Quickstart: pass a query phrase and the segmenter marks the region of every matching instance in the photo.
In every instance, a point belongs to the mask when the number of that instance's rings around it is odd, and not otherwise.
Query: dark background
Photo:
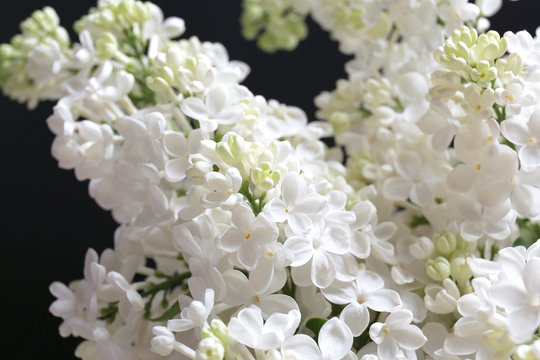
[[[3,235],[0,239],[0,266],[3,279],[0,293],[2,313],[0,323],[2,351],[6,359],[30,359],[36,357],[48,359],[74,359],[73,351],[80,339],[62,339],[56,331],[60,321],[49,314],[48,308],[53,299],[48,290],[49,283],[59,280],[65,283],[82,277],[84,255],[88,246],[100,251],[112,245],[115,224],[108,213],[100,209],[88,195],[87,182],[78,182],[71,171],[60,170],[49,152],[53,137],[44,122],[51,112],[53,103],[42,103],[33,111],[28,111],[25,106],[0,96],[0,114],[2,126],[0,133],[2,223]],[[336,79],[345,76],[343,65],[348,58],[338,53],[336,44],[310,20],[310,35],[293,53],[281,52],[271,55],[262,53],[254,44],[243,39],[240,33],[239,17],[241,11],[240,0],[208,0],[156,1],[166,16],[179,16],[185,20],[187,31],[184,36],[197,35],[201,40],[222,42],[228,50],[231,59],[242,60],[251,67],[251,73],[244,84],[254,93],[303,108],[310,119],[314,119],[313,99],[320,91],[333,89]],[[85,0],[20,0],[16,2],[0,1],[0,43],[8,42],[13,35],[19,32],[18,25],[36,9],[49,5],[55,8],[60,16],[62,25],[71,31],[71,24],[86,12],[96,2]],[[540,23],[537,16],[540,5],[537,0],[523,0],[516,2],[505,1],[504,9],[492,19],[492,27],[500,32],[526,29],[533,34]]]

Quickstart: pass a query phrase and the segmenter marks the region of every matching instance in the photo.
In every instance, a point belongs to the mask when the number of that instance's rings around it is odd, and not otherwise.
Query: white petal
[[[530,137],[529,131],[527,126],[524,122],[515,118],[514,118],[503,121],[501,124],[501,131],[506,139],[517,145],[527,145]]]
[[[180,106],[185,115],[200,121],[201,120],[208,120],[208,115],[206,105],[198,98],[194,97],[190,97],[184,100],[183,100]]]
[[[260,311],[252,307],[241,309],[236,318],[231,319],[228,325],[231,335],[237,341],[250,347],[254,347],[255,348],[258,342],[258,337],[261,335],[263,326],[263,320]]]
[[[393,177],[386,180],[383,185],[383,194],[388,198],[392,200],[403,201],[407,200],[409,196],[413,183],[409,180],[404,179],[400,177]]]
[[[252,270],[256,266],[259,259],[259,250],[257,246],[253,243],[248,241],[243,244],[238,250],[237,259],[244,268],[248,270]]]
[[[322,356],[318,346],[314,340],[310,337],[306,335],[302,334],[298,334],[291,337],[283,344],[282,349],[282,353],[292,352],[296,354],[297,356],[312,360],[322,360]]]
[[[289,238],[284,244],[288,249],[292,251],[293,255],[293,261],[291,264],[292,267],[295,267],[303,265],[312,257],[314,252],[313,245],[311,241],[303,237],[294,236]]]
[[[393,309],[398,307],[402,305],[399,295],[396,291],[388,289],[379,289],[368,294],[366,298],[366,305],[370,308],[376,311],[381,312],[389,312]]]
[[[409,325],[405,327],[393,328],[391,330],[391,334],[398,343],[402,347],[407,350],[414,350],[420,348],[427,340],[427,339],[419,328],[413,325]]]
[[[299,310],[298,304],[296,302],[293,298],[287,295],[281,294],[274,294],[263,297],[261,301],[256,304],[262,310],[263,317],[267,318],[274,313],[279,313],[286,314],[293,310]]]
[[[314,285],[320,288],[326,288],[333,282],[335,278],[336,272],[334,265],[331,259],[324,252],[320,251],[315,251],[312,259],[311,276]]]
[[[464,164],[460,164],[448,175],[447,180],[448,185],[451,189],[462,192],[465,192],[473,185],[476,174],[472,167]]]
[[[361,335],[367,327],[369,322],[369,312],[366,306],[358,304],[356,301],[350,304],[344,308],[339,317],[349,328],[351,332],[354,337]]]
[[[343,322],[336,318],[332,318],[323,325],[320,330],[318,339],[319,347],[320,347],[323,359],[327,360],[340,359],[348,353],[353,343],[353,336],[350,330]]]
[[[218,114],[225,106],[227,100],[227,96],[223,88],[218,86],[209,90],[206,96],[205,101],[207,105],[209,114],[214,115]]]

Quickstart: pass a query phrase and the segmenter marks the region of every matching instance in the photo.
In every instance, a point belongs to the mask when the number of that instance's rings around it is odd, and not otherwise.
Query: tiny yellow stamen
[[[390,331],[386,328],[384,329],[383,330],[384,333],[388,333]]]
[[[288,213],[289,211],[288,207],[287,209],[286,207],[285,212]]]
[[[481,110],[481,105],[477,105],[476,107],[476,111],[477,109],[478,111]]]
[[[246,240],[250,239],[251,235],[249,232],[245,237]]]
[[[272,257],[276,255],[272,252],[268,252],[267,254]]]
[[[493,142],[493,137],[491,136],[488,137],[488,142]]]
[[[511,95],[506,97],[508,98],[507,99],[511,102],[512,102],[516,99]]]
[[[535,141],[535,139],[533,138],[531,138],[527,141],[530,143],[534,143]]]
[[[260,298],[257,296],[255,296],[255,298],[256,302],[260,302]]]
[[[477,171],[481,169],[482,167],[482,165],[481,164],[477,164],[476,167],[476,169]]]

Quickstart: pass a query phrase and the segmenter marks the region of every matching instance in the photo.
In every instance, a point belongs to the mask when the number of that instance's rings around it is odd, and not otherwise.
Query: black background
[[[0,324],[2,348],[0,358],[11,359],[72,359],[78,339],[62,339],[56,331],[60,321],[49,314],[48,308],[53,299],[48,290],[49,283],[57,280],[65,283],[81,277],[85,251],[91,246],[99,252],[112,245],[113,233],[116,226],[109,213],[100,209],[88,195],[87,182],[78,182],[71,171],[60,170],[49,152],[53,137],[44,122],[51,112],[53,103],[42,103],[34,111],[28,111],[24,105],[15,103],[4,97],[0,97],[0,129],[1,209],[0,263],[2,278],[0,285]],[[293,53],[281,52],[272,55],[262,53],[254,44],[243,39],[240,33],[239,17],[241,11],[240,0],[162,0],[153,2],[163,9],[165,16],[179,16],[185,20],[187,30],[185,36],[197,35],[201,40],[222,42],[228,50],[231,59],[242,60],[251,67],[251,73],[244,84],[254,93],[303,108],[310,119],[314,119],[313,99],[320,91],[333,89],[336,79],[345,76],[343,65],[348,58],[338,53],[336,44],[310,20],[310,35]],[[96,2],[85,0],[20,0],[0,2],[0,43],[8,42],[13,35],[19,32],[19,23],[37,9],[50,5],[59,13],[62,25],[71,31],[71,24],[86,12]],[[533,34],[540,23],[537,16],[540,6],[536,0],[524,0],[517,2],[506,1],[503,10],[492,19],[492,27],[500,32],[526,29]]]

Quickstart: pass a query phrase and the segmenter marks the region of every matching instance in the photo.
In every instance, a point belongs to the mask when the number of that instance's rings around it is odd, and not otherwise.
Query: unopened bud
[[[432,279],[436,281],[442,281],[447,278],[451,275],[451,266],[449,262],[446,258],[440,256],[436,258],[428,260],[426,270],[427,275]]]
[[[451,277],[459,283],[464,283],[473,276],[473,274],[468,264],[467,263],[467,259],[463,257],[456,257],[451,262]]]
[[[409,251],[412,256],[418,260],[422,260],[430,258],[434,250],[434,246],[432,240],[427,237],[423,236],[416,239],[416,243],[409,245]]]
[[[456,234],[446,231],[442,231],[441,233],[433,235],[433,242],[435,247],[438,252],[444,255],[448,255],[455,251],[457,244]]]

